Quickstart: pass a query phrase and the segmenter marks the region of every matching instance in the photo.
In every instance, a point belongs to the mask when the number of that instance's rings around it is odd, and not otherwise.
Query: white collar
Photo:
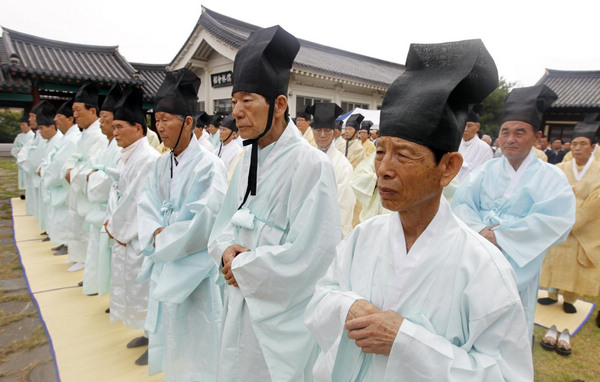
[[[577,166],[575,158],[572,159],[572,165],[574,176],[577,181],[580,181],[588,170],[594,159],[593,151],[588,160],[580,173],[577,169]]]
[[[123,163],[127,163],[128,160],[134,151],[139,145],[142,140],[146,137],[142,137],[128,146],[124,148],[121,149],[121,158],[123,162]]]

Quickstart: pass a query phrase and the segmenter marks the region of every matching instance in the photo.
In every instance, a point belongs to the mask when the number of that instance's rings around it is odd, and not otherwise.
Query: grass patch
[[[31,297],[27,294],[7,294],[3,291],[0,291],[0,303],[11,302],[26,302],[31,301]]]
[[[48,343],[45,331],[41,325],[38,325],[34,330],[32,334],[29,338],[12,342],[11,344],[0,350],[0,363],[4,362],[8,355],[20,351],[29,351],[44,344]]]
[[[4,327],[12,323],[28,317],[32,317],[37,315],[37,313],[15,314],[6,314],[1,311],[0,312],[0,328]]]

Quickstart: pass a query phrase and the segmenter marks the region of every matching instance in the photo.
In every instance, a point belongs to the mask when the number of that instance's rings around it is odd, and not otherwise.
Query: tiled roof
[[[387,88],[404,70],[404,65],[389,62],[334,48],[304,40],[299,40],[301,47],[299,53],[295,59],[292,71],[314,75],[314,74],[341,79],[374,86]],[[239,49],[247,39],[251,32],[260,29],[260,27],[237,20],[210,10],[203,6],[201,15],[197,23],[196,29],[201,27],[218,39],[235,49]],[[193,31],[184,46],[188,43],[194,34]]]
[[[140,79],[144,82],[143,89],[145,95],[153,98],[163,81],[165,77],[167,70],[167,64],[151,64],[135,63],[131,63],[135,70],[139,72],[140,76]]]
[[[119,53],[117,46],[95,46],[69,43],[37,37],[8,29],[2,27],[3,35],[0,47],[0,65],[12,73],[24,74],[31,77],[48,78],[75,79],[80,81],[89,80],[107,83],[141,83],[132,76],[135,70]],[[16,64],[9,61],[12,55],[20,60]]]
[[[536,83],[539,85],[544,84],[551,88],[558,96],[558,99],[552,104],[552,108],[596,108],[600,107],[600,71],[569,71],[546,69],[546,74]]]

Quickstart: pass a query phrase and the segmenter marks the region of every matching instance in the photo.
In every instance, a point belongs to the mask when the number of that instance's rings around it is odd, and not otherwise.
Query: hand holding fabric
[[[237,281],[236,281],[231,268],[232,263],[235,258],[238,254],[243,252],[250,251],[249,249],[237,244],[227,247],[222,256],[223,267],[221,271],[224,275],[225,279],[229,285],[233,285],[234,287],[238,287]]]
[[[499,225],[497,224],[494,225],[485,227],[484,229],[479,232],[482,236],[493,244],[497,247],[502,250],[498,244],[496,240],[496,238],[495,233],[491,230],[495,227]]]
[[[369,353],[382,354],[388,356],[390,353],[396,337],[404,318],[396,312],[390,310],[385,312],[380,311],[376,313],[365,315],[346,322],[345,327],[348,331],[348,338],[355,340],[356,345],[361,348],[364,353]]]

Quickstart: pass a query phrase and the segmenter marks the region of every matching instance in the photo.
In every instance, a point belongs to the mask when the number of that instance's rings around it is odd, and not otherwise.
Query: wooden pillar
[[[36,105],[36,104],[40,102],[40,98],[39,89],[36,82],[32,82],[32,94],[33,100],[32,107]]]

